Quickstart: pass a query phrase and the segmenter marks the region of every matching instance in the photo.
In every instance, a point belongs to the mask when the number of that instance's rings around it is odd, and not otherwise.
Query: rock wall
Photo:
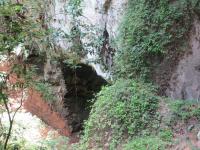
[[[95,31],[98,28],[96,36],[103,36],[103,42],[100,49],[95,49],[93,53],[88,53],[82,58],[81,63],[86,64],[89,62],[89,65],[93,66],[98,75],[102,76],[104,78],[109,78],[110,76],[109,70],[112,66],[112,59],[115,52],[115,48],[111,46],[111,43],[115,38],[118,33],[118,28],[128,1],[129,0],[83,0],[81,5],[82,11],[82,15],[78,18],[82,24],[89,26],[94,27]],[[162,80],[164,85],[160,85],[160,87],[164,86],[165,87],[162,93],[174,99],[188,99],[199,100],[200,96],[200,51],[200,22],[197,18],[194,23],[193,28],[189,36],[189,48],[187,49],[183,58],[181,53],[173,57],[174,60],[170,62],[160,62],[163,64],[157,72],[155,76],[156,80],[161,84]],[[66,10],[67,10],[69,0],[49,0],[47,7],[48,10],[46,16],[46,20],[48,20],[48,24],[49,28],[55,29],[64,33],[69,34],[72,27],[72,19],[70,15]],[[56,106],[58,110],[62,110],[62,113],[65,117],[68,113],[68,111],[62,109],[64,108],[59,108],[62,104],[69,89],[65,86],[65,81],[60,64],[54,63],[50,60],[48,60],[44,68],[45,80],[50,82],[53,86],[53,90],[58,100]],[[73,44],[66,39],[59,35],[55,35],[55,42],[59,50],[67,52],[67,51],[71,46]],[[82,44],[86,43],[90,37],[80,39]],[[98,59],[99,55],[103,61],[103,63],[93,63]],[[107,65],[107,71],[103,70],[103,65]],[[80,29],[85,32],[84,28]]]
[[[95,69],[98,74],[108,79],[110,75],[109,72],[102,69],[103,68],[102,64],[98,63],[94,63],[98,58],[97,53],[101,53],[101,56],[105,64],[108,64],[107,70],[112,66],[113,49],[109,46],[111,41],[113,41],[117,34],[119,24],[124,11],[128,0],[83,0],[81,5],[82,11],[82,16],[78,18],[82,24],[86,25],[91,26],[98,30],[96,36],[100,36],[107,32],[108,36],[104,37],[104,44],[102,45],[102,49],[98,50],[94,50],[94,53],[89,53],[83,58],[82,62],[89,62]],[[68,4],[68,0],[49,0],[47,7],[46,21],[48,19],[48,26],[57,30],[58,31],[64,31],[64,33],[69,34],[72,27],[72,19],[67,11]],[[68,50],[72,43],[65,39],[60,36],[55,36],[57,46],[64,50],[64,51]],[[86,36],[88,37],[81,39],[83,45],[87,42],[90,37]],[[82,30],[86,30],[83,27]],[[102,50],[104,52],[98,52]]]
[[[22,101],[22,105],[20,109],[17,113],[17,117],[20,113],[23,117],[27,117],[26,113],[24,111],[30,112],[33,115],[35,115],[43,121],[48,125],[57,130],[61,135],[70,136],[71,134],[71,128],[68,124],[67,120],[59,113],[55,111],[51,105],[46,102],[42,96],[42,94],[35,90],[34,87],[33,87],[25,89],[17,88],[16,89],[12,88],[8,89],[9,105],[8,105],[10,110],[14,112],[19,106]],[[10,86],[11,87],[12,87],[18,83],[23,83],[24,81],[20,78],[18,78],[16,74],[14,73],[13,73],[9,75],[8,82]],[[9,73],[11,68],[13,67],[13,64],[12,64],[7,61],[0,63],[0,72],[3,73]],[[0,80],[1,82],[1,77]],[[23,119],[25,118],[20,118]]]
[[[61,135],[70,136],[71,134],[71,129],[68,125],[67,121],[57,112],[54,111],[50,105],[46,102],[45,102],[40,93],[32,89],[30,89],[28,93],[28,97],[26,101],[24,103],[24,108],[28,111],[35,115],[45,122],[47,124],[58,131]]]
[[[120,22],[128,0],[83,0],[81,7],[83,11],[82,17],[80,18],[83,23],[89,25],[93,25],[97,27],[101,30],[104,31],[106,27],[106,29],[112,40],[117,34],[117,30]],[[49,26],[54,28],[63,30],[68,34],[72,26],[71,23],[71,19],[69,15],[66,10],[68,6],[68,1],[66,0],[49,0],[49,2],[47,6],[48,11],[47,12],[47,17]],[[60,39],[63,43],[56,43],[59,45],[63,48],[66,49],[66,48],[69,43],[65,43],[65,41],[62,41],[64,39]]]
[[[45,22],[47,22],[49,28],[51,28],[61,30],[67,33],[69,33],[70,29],[71,29],[70,18],[66,13],[66,10],[65,12],[67,5],[67,0],[50,0],[47,2],[46,11],[46,15]],[[57,46],[59,46],[65,50],[66,49],[69,47],[69,44],[67,40],[60,37],[61,36],[56,36],[55,38]]]
[[[95,34],[96,38],[103,36],[103,42],[99,49],[92,49],[93,53],[89,53],[82,57],[82,59],[80,63],[81,67],[74,70],[71,68],[63,65],[61,61],[60,62],[51,60],[51,58],[47,58],[44,65],[44,80],[52,85],[52,91],[56,98],[56,102],[54,102],[54,109],[63,117],[67,120],[68,130],[70,133],[80,130],[84,119],[88,117],[90,109],[88,111],[89,104],[87,100],[93,98],[93,94],[101,89],[101,86],[107,83],[103,78],[109,78],[110,76],[109,70],[112,65],[112,59],[114,55],[115,50],[110,45],[111,41],[116,37],[118,29],[119,24],[124,11],[128,0],[84,0],[81,4],[82,11],[82,15],[77,18],[82,25],[90,27],[89,31],[85,27],[80,26],[81,31],[88,34],[80,39],[83,46],[90,40],[94,40],[93,37]],[[71,52],[70,48],[74,43],[70,41],[62,35],[66,34],[70,34],[71,30],[73,26],[73,19],[67,10],[69,6],[68,4],[69,0],[48,0],[46,7],[47,11],[46,12],[45,21],[50,29],[51,28],[55,31],[52,36],[55,41],[56,46],[55,51],[59,50],[61,52],[56,52],[56,54],[62,54]],[[99,55],[103,61],[103,63],[96,63],[97,59],[99,59]],[[107,71],[102,69],[108,64]]]
[[[90,105],[92,104],[88,101],[94,97],[94,94],[100,91],[102,86],[107,84],[106,80],[101,77],[97,75],[96,71],[90,66],[86,64],[77,64],[77,68],[73,68],[65,63],[54,61],[48,59],[44,68],[44,80],[51,84],[52,91],[54,96],[55,96],[56,100],[51,103],[53,109],[60,114],[61,118],[67,121],[65,122],[68,127],[67,131],[70,133],[78,132],[82,129],[83,121],[88,118],[90,110]],[[43,112],[46,110],[45,107],[50,107],[46,104],[44,104],[44,110],[38,105],[32,106],[31,99],[27,101],[27,106],[29,106],[29,110],[42,118],[47,119],[51,112]],[[43,116],[42,113],[47,114],[47,117]],[[52,113],[52,117],[58,115],[53,113]],[[37,109],[41,109],[43,111],[37,111]],[[41,114],[37,114],[37,112],[42,112]],[[44,121],[48,123],[49,119]],[[32,93],[36,95],[38,93]]]
[[[117,34],[119,24],[122,18],[121,18],[125,9],[128,0],[84,0],[83,5],[83,16],[87,19],[83,19],[86,24],[92,24],[100,28],[102,31],[107,30],[108,33],[110,37],[110,40],[114,40],[112,39],[115,38]]]
[[[63,74],[61,68],[61,66],[59,62],[53,61],[49,59],[48,58],[46,64],[45,62],[44,71],[44,80],[52,85],[52,90],[54,97],[55,95],[56,100],[54,106],[55,106],[55,110],[60,112],[61,114],[61,115],[65,116],[67,112],[67,110],[64,110],[62,104],[63,106],[64,97],[67,91]]]
[[[189,35],[189,47],[186,51],[185,55],[180,61],[175,72],[173,74],[169,83],[169,87],[166,92],[167,96],[168,96],[174,99],[178,99],[193,100],[199,101],[200,97],[200,20],[196,19],[195,20],[192,29]]]

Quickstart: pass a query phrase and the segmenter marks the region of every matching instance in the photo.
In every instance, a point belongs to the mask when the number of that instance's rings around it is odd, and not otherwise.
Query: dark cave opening
[[[64,108],[68,111],[68,115],[64,117],[67,119],[69,125],[72,129],[71,130],[72,133],[77,132],[83,129],[83,124],[84,120],[88,119],[92,103],[89,100],[93,99],[95,94],[101,90],[101,87],[107,84],[107,81],[102,77],[98,75],[97,74],[95,70],[90,66],[86,64],[79,64],[74,67],[69,66],[71,65],[63,64],[62,67],[63,74],[65,81],[67,92],[65,95],[64,106]]]

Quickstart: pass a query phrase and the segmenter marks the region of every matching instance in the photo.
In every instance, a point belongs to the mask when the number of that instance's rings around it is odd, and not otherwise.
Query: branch
[[[23,86],[22,89],[22,95],[20,101],[20,105],[19,106],[15,111],[11,119],[11,115],[8,107],[7,104],[6,100],[5,99],[5,103],[4,103],[6,107],[7,112],[9,117],[9,120],[10,124],[8,133],[5,141],[4,148],[6,150],[9,138],[10,138],[13,125],[14,119],[16,115],[16,114],[22,106],[23,102],[24,88]]]
[[[20,100],[20,104],[19,106],[14,112],[13,116],[11,116],[11,112],[8,106],[8,101],[7,103],[8,98],[7,97],[3,97],[3,102],[5,106],[7,114],[8,114],[9,122],[9,128],[8,133],[6,137],[4,145],[4,149],[6,150],[8,143],[9,139],[11,135],[13,125],[14,119],[17,113],[22,106],[23,102],[24,92],[24,86],[22,86],[22,95]],[[10,74],[11,72],[9,73],[5,76],[3,81],[3,85],[7,85],[6,84],[9,79]],[[3,93],[3,86],[0,88],[0,92]]]
[[[11,115],[7,102],[7,97],[5,97],[3,96],[2,100],[3,98],[3,102],[4,104],[8,115],[10,126],[9,125],[9,130],[11,130],[12,126],[11,127],[12,121]],[[10,135],[7,135],[4,146],[4,149],[6,150],[8,142]],[[2,83],[3,83],[3,85],[6,85],[6,81],[7,81],[9,77],[9,73],[5,78],[4,76],[4,79]],[[3,95],[3,86],[0,88],[0,91]]]
[[[20,104],[18,108],[16,109],[12,118],[13,121],[14,119],[16,114],[22,106],[23,105],[24,91],[24,87],[22,87],[22,95],[20,100]]]

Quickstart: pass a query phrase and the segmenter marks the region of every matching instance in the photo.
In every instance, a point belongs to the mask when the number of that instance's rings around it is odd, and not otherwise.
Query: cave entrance
[[[91,107],[90,106],[92,105],[90,101],[93,97],[94,99],[94,94],[100,91],[102,86],[107,84],[106,80],[97,74],[95,70],[90,66],[86,64],[79,64],[75,67],[71,67],[70,65],[64,64],[62,68],[63,74],[65,81],[67,92],[65,95],[64,106],[65,110],[66,109],[68,113],[68,115],[64,117],[66,118],[69,125],[72,129],[71,130],[72,133],[77,132],[83,129],[83,121],[87,119],[89,115]]]

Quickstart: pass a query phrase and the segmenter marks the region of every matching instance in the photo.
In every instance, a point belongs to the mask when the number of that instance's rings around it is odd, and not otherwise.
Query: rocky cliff
[[[170,85],[166,92],[168,96],[174,99],[194,100],[198,102],[200,97],[200,48],[200,21],[196,18],[194,22],[190,32],[188,41],[189,43],[189,47],[185,50],[185,54],[179,62],[177,68],[173,73],[173,74],[169,83]]]
[[[49,0],[49,1],[46,7],[47,10],[45,16],[48,28],[51,28],[54,32],[54,39],[56,46],[57,54],[69,53],[73,52],[71,48],[74,44],[80,45],[87,49],[85,45],[86,45],[96,38],[101,38],[100,47],[93,47],[91,51],[87,51],[84,55],[81,55],[81,59],[78,65],[81,68],[72,68],[60,62],[56,62],[50,58],[47,59],[44,68],[44,80],[52,84],[53,93],[56,97],[57,101],[54,108],[61,113],[60,114],[68,120],[68,122],[72,127],[70,132],[74,132],[79,130],[84,119],[86,119],[90,111],[84,108],[88,107],[87,99],[92,97],[92,95],[100,90],[101,86],[107,84],[105,79],[110,78],[110,70],[113,64],[113,58],[117,50],[113,43],[113,42],[118,34],[118,28],[122,19],[128,0],[84,0],[80,6],[82,14],[74,18],[69,12],[69,8],[73,10],[75,9],[69,5],[70,1],[64,0]],[[199,27],[200,23],[197,17],[194,22],[188,37],[188,46],[169,59],[160,61],[161,64],[154,77],[156,81],[163,91],[161,94],[166,95],[174,99],[182,99],[199,100],[200,89],[199,66],[199,50],[200,52],[199,43]],[[74,20],[79,22],[80,31],[87,36],[82,36],[80,35],[71,41],[65,36],[71,34],[72,31],[78,31],[74,26]]]
[[[54,104],[54,109],[60,113],[62,117],[66,118],[66,123],[69,124],[70,130],[69,132],[75,132],[81,129],[82,124],[84,119],[87,119],[89,112],[89,104],[87,100],[92,98],[94,94],[100,90],[102,85],[106,85],[106,81],[110,76],[110,70],[113,62],[113,58],[115,50],[110,43],[113,41],[117,34],[119,24],[127,3],[127,0],[120,1],[106,0],[85,0],[81,3],[82,15],[77,17],[76,19],[81,22],[80,29],[88,36],[80,37],[81,45],[85,45],[92,40],[94,32],[96,37],[102,38],[102,44],[100,47],[92,49],[92,53],[89,52],[81,57],[81,61],[78,65],[78,68],[71,68],[67,65],[61,62],[52,60],[52,58],[47,58],[44,67],[44,80],[51,84],[53,93],[56,97],[56,101]],[[54,39],[56,46],[55,50],[59,50],[59,54],[67,53],[71,51],[70,47],[74,43],[64,36],[62,35],[69,35],[73,28],[73,24],[74,18],[70,15],[68,11],[69,7],[69,1],[65,0],[50,0],[46,7],[47,11],[45,16],[48,28],[52,29],[56,35]],[[98,62],[100,56],[103,61]],[[89,27],[88,31],[86,27]]]
[[[94,49],[94,46],[92,51],[95,51],[95,53],[89,53],[85,56],[84,56],[82,61],[86,62],[89,61],[91,65],[92,65],[99,75],[100,75],[108,79],[109,75],[108,71],[102,70],[102,64],[94,63],[98,59],[97,53],[100,53],[104,64],[110,68],[113,62],[114,48],[111,47],[110,44],[114,39],[116,37],[119,25],[124,11],[127,3],[127,0],[118,1],[114,0],[85,0],[81,3],[82,15],[77,17],[78,21],[82,23],[80,24],[81,29],[87,36],[81,38],[82,46],[89,42],[87,41],[93,40],[91,34],[95,31],[95,38],[102,37],[103,43],[100,47],[100,49]],[[69,34],[73,26],[73,19],[68,11],[69,7],[69,1],[63,0],[50,0],[47,8],[48,10],[46,16],[49,19],[48,24],[49,27],[54,29],[57,31],[62,31],[64,33]],[[72,43],[65,38],[60,37],[62,36],[57,36],[56,39],[57,46],[62,48],[62,50],[67,51],[69,50]],[[89,25],[89,29],[85,27]]]

